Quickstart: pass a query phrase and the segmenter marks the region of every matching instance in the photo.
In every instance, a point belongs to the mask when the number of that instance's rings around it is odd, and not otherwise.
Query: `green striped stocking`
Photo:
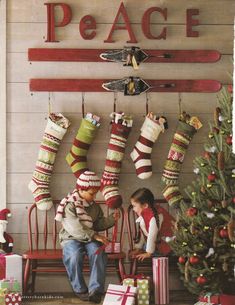
[[[71,168],[74,175],[78,178],[81,174],[87,170],[90,170],[88,169],[87,160],[87,154],[90,146],[94,140],[97,131],[100,125],[99,120],[101,119],[100,118],[96,116],[89,113],[88,113],[85,118],[83,118],[72,146],[70,152],[67,154],[66,159],[67,162]]]
[[[61,142],[70,124],[67,118],[66,118],[61,114],[50,113],[46,127],[41,144],[38,156],[38,159],[36,163],[36,167],[34,171],[32,179],[28,186],[32,193],[33,193],[34,199],[38,209],[43,210],[49,210],[53,204],[49,188],[50,181],[57,152],[59,148]]]

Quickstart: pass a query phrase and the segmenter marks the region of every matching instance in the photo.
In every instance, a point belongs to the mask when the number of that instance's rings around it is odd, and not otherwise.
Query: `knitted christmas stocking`
[[[178,123],[177,129],[174,135],[172,143],[169,151],[167,160],[165,164],[163,173],[162,180],[167,186],[163,189],[163,194],[169,204],[174,204],[178,202],[183,198],[179,189],[178,182],[178,178],[187,149],[194,135],[198,129],[202,127],[202,125],[199,120],[195,117],[190,117],[187,113],[183,112]]]
[[[121,163],[123,159],[127,139],[131,130],[132,124],[132,118],[124,115],[124,113],[112,113],[113,116],[111,132],[111,137],[108,146],[105,167],[102,177],[101,182],[101,189],[105,199],[107,205],[112,208],[118,208],[122,203],[122,199],[119,193],[118,183],[119,181],[119,176],[121,169]]]
[[[31,181],[28,186],[32,192],[34,197],[35,202],[39,210],[49,210],[53,204],[52,199],[50,193],[49,186],[56,156],[58,150],[62,139],[66,132],[70,124],[67,118],[66,118],[61,114],[50,113],[46,127],[41,144],[39,152],[35,170]]]
[[[154,143],[157,139],[160,133],[164,131],[167,126],[167,121],[165,117],[156,118],[153,113],[149,113],[146,117],[144,122],[141,128],[141,132],[137,142],[133,150],[130,155],[132,159],[135,164],[137,176],[141,179],[145,179],[149,178],[152,174],[151,154]]]
[[[70,151],[66,156],[66,160],[70,167],[71,167],[72,171],[77,178],[81,175],[80,174],[88,170],[87,159],[87,155],[89,148],[95,137],[96,133],[97,130],[100,125],[99,120],[101,119],[97,116],[93,115],[90,113],[88,113],[81,123],[76,136],[73,142],[73,144]]]

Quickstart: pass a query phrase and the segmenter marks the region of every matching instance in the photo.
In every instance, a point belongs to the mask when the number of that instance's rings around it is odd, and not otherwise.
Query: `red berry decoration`
[[[233,86],[234,85],[230,84],[228,86],[228,91],[229,93],[233,93]]]
[[[228,238],[228,231],[226,227],[225,227],[219,231],[219,234],[221,238]]]
[[[193,208],[189,208],[186,212],[186,215],[190,217],[192,217],[196,215],[198,211],[195,207],[191,207]]]
[[[208,160],[212,157],[211,156],[210,153],[206,151],[204,154],[204,158]]]
[[[219,129],[217,127],[213,127],[213,132],[214,132],[218,134],[219,133]]]
[[[189,259],[189,262],[193,265],[195,265],[199,263],[199,257],[195,255],[193,257],[192,255]]]
[[[198,276],[196,280],[199,285],[204,285],[207,281],[207,279],[203,276],[199,276],[199,278]]]
[[[215,181],[217,177],[215,173],[213,172],[210,174],[209,174],[207,178],[208,178],[208,181],[213,182]]]
[[[186,261],[187,260],[183,257],[181,255],[178,259],[178,261],[180,264],[184,264]]]
[[[231,136],[227,136],[226,141],[226,142],[228,145],[232,145],[232,136],[230,135]]]

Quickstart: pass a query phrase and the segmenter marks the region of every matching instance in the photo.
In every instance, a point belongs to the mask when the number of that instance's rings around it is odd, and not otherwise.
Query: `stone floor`
[[[62,294],[64,295],[55,294],[49,295],[51,294],[36,294],[38,295],[31,296],[27,296],[23,297],[23,300],[22,305],[64,305],[64,304],[68,305],[72,305],[76,304],[81,305],[85,304],[86,305],[94,305],[94,303],[87,302],[81,301],[73,295],[71,294]],[[196,302],[194,297],[185,291],[171,291],[170,296],[170,304],[168,305],[192,305]],[[155,303],[150,303],[153,304]]]

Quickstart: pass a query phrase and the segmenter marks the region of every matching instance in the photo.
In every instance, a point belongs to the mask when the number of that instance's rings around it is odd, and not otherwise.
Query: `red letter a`
[[[131,27],[130,21],[126,10],[124,5],[122,1],[112,27],[108,37],[107,40],[103,41],[106,43],[112,43],[115,41],[113,40],[112,39],[112,35],[115,30],[127,30],[129,34],[130,40],[127,41],[127,43],[137,43],[137,41]],[[119,25],[117,24],[119,17],[122,14],[125,24],[126,25]]]

